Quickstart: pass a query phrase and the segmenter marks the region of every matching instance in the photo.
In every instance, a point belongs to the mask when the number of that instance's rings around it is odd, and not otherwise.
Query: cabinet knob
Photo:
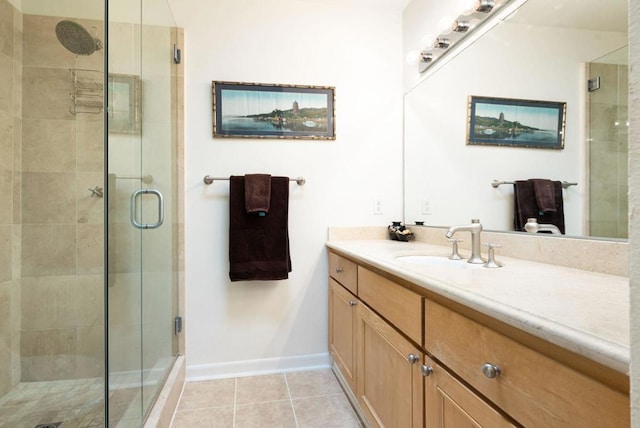
[[[482,371],[485,376],[490,379],[492,379],[499,375],[501,372],[500,368],[497,366],[489,363],[485,363],[482,367]]]
[[[353,307],[357,305],[357,301],[351,300],[350,299],[349,304],[352,308]]]
[[[343,268],[341,267],[336,267],[336,269],[335,270],[337,274],[338,272],[338,274],[343,272]]]
[[[433,374],[433,369],[431,366],[423,365],[421,367],[422,376],[427,377]]]
[[[417,355],[413,354],[409,354],[407,357],[409,363],[413,364],[417,363],[420,359],[421,358]]]

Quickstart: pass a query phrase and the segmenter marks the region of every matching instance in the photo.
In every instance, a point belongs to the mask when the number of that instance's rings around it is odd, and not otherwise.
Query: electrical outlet
[[[426,215],[430,215],[431,213],[431,204],[429,200],[427,199],[423,199],[421,202],[421,214]]]
[[[373,214],[376,215],[383,215],[382,200],[378,198],[374,198],[373,205]]]

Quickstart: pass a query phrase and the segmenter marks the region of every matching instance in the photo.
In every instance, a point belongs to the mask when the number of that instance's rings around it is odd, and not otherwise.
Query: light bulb
[[[431,49],[434,47],[436,40],[436,36],[435,36],[431,34],[426,34],[421,40],[421,48],[423,51]]]
[[[465,16],[473,14],[477,9],[479,5],[480,1],[481,0],[463,0],[461,7],[462,11],[462,15],[466,15]]]
[[[438,23],[437,30],[439,34],[445,34],[443,35],[449,34],[452,30],[455,20],[450,16],[444,16]]]
[[[414,66],[418,64],[418,63],[421,59],[421,54],[420,52],[416,50],[411,50],[413,51],[408,52],[406,56],[406,63],[407,65]]]

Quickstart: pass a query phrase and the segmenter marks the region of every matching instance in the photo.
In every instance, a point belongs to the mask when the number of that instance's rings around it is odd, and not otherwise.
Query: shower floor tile
[[[38,382],[27,382],[18,384],[7,394],[0,399],[0,428],[33,428],[39,424],[60,423],[59,428],[84,428],[104,426],[104,384],[102,379],[80,379],[73,380]]]
[[[186,383],[171,425],[172,428],[216,427],[225,428],[254,428],[273,427],[308,428],[358,428],[363,427],[331,370],[327,369],[282,374],[203,381]]]

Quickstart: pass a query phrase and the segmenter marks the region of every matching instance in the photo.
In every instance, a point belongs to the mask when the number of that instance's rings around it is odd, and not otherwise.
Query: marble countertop
[[[328,247],[354,259],[381,269],[449,299],[481,312],[540,338],[593,360],[624,374],[629,374],[630,353],[629,278],[505,257],[496,254],[496,259],[504,265],[500,268],[490,269],[479,267],[465,268],[421,265],[400,260],[397,256],[408,255],[440,255],[446,258],[450,253],[450,248],[421,242],[402,242],[387,240],[332,240],[327,243]],[[464,251],[459,251],[463,257],[469,255]]]

